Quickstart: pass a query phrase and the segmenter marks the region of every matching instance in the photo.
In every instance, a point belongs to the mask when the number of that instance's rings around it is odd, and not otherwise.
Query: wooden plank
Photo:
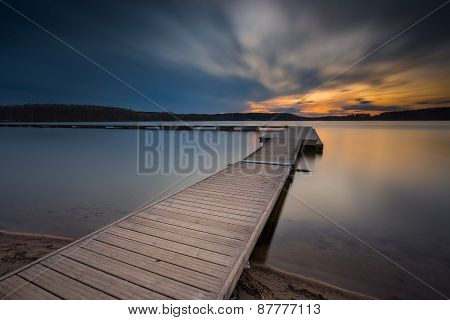
[[[240,162],[235,166],[228,172],[221,172],[217,173],[219,176],[224,175],[232,175],[236,178],[239,177],[243,179],[243,180],[257,176],[258,177],[262,177],[268,179],[268,181],[273,181],[273,179],[279,178],[282,173],[283,166],[273,166],[275,165],[270,166],[262,164],[254,163]]]
[[[260,190],[244,190],[237,185],[233,185],[215,184],[207,184],[201,183],[203,184],[198,184],[193,186],[194,189],[203,189],[219,191],[224,193],[237,194],[242,194],[255,198],[265,199],[263,195],[258,191]]]
[[[230,189],[230,190],[237,189],[241,192],[247,195],[251,195],[264,193],[269,192],[273,189],[273,186],[278,184],[279,180],[272,182],[268,182],[264,185],[261,183],[256,183],[256,182],[251,185],[245,186],[241,185],[238,181],[234,182],[220,181],[210,181],[212,182],[206,186],[213,188],[216,187]]]
[[[200,231],[211,234],[227,238],[245,241],[249,236],[246,234],[239,233],[209,226],[201,225],[194,223],[183,221],[184,220],[175,219],[154,214],[149,214],[145,212],[141,212],[135,215],[142,218],[169,224],[190,229]]]
[[[232,247],[239,247],[242,245],[242,241],[234,239],[226,238],[203,232],[189,229],[168,224],[141,218],[137,216],[134,216],[127,219],[127,222],[131,222],[137,224],[149,226],[149,227],[161,230],[169,234],[178,234],[188,238],[199,239],[218,244],[221,244]]]
[[[222,277],[226,274],[228,269],[220,265],[195,258],[174,252],[169,251],[148,245],[118,236],[110,234],[102,233],[94,239],[99,241],[125,249],[129,251],[142,254],[150,257],[192,270],[196,271],[215,277]]]
[[[199,203],[209,204],[213,203],[217,206],[226,208],[239,209],[253,213],[259,213],[266,207],[263,205],[258,205],[247,203],[234,199],[230,197],[223,198],[211,196],[208,196],[204,194],[201,196],[195,193],[182,192],[172,197],[172,199],[192,201]]]
[[[214,294],[198,288],[193,287],[147,271],[91,251],[86,250],[81,247],[76,247],[69,250],[65,250],[62,254],[74,260],[125,280],[173,299],[205,299],[212,298]]]
[[[120,228],[115,226],[107,230],[107,233],[120,236],[129,239],[170,251],[175,252],[199,259],[210,262],[218,264],[224,266],[229,266],[232,259],[229,256],[208,250],[201,249],[196,247],[159,238],[138,232],[127,229]]]
[[[223,217],[227,217],[231,219],[247,221],[252,221],[257,220],[260,215],[262,208],[258,209],[247,208],[245,209],[241,207],[237,206],[232,203],[221,203],[216,201],[212,202],[211,199],[201,199],[184,195],[178,195],[178,196],[168,199],[159,204],[174,203],[189,206],[194,206],[210,210],[215,212],[219,215]]]
[[[206,191],[206,192],[192,190],[190,188],[183,191],[180,195],[188,195],[197,198],[209,199],[211,203],[211,201],[217,201],[220,203],[230,203],[245,207],[252,208],[259,211],[266,207],[266,201],[256,201],[252,198],[236,197],[230,195],[214,193]]]
[[[118,227],[139,232],[156,237],[168,240],[179,243],[181,243],[223,254],[230,256],[234,256],[239,250],[239,249],[235,247],[231,247],[223,244],[218,243],[214,243],[200,239],[188,237],[174,233],[168,232],[158,229],[153,228],[146,225],[138,224],[132,222],[127,220],[117,225]]]
[[[203,180],[205,182],[211,180],[219,180],[221,179],[235,181],[233,180],[240,179],[243,183],[258,182],[271,182],[276,179],[280,176],[277,166],[273,166],[269,168],[260,164],[256,163],[240,162],[235,165],[233,165],[229,171],[221,171]]]
[[[270,183],[274,180],[278,178],[278,176],[266,176],[262,170],[259,172],[262,174],[240,174],[237,172],[232,172],[225,174],[220,173],[211,176],[202,182],[219,182],[234,183],[237,181],[239,181],[245,185],[251,187],[254,183],[261,184],[264,186]]]
[[[228,173],[222,173],[220,172],[216,174],[218,176],[213,176],[212,179],[241,179],[244,183],[248,180],[249,181],[260,181],[264,180],[268,183],[273,182],[283,176],[283,169],[287,168],[284,166],[270,165],[264,164],[244,162],[240,162],[233,170]],[[203,180],[204,183],[209,180]],[[252,172],[247,174],[246,171]]]
[[[243,178],[232,174],[228,175],[214,175],[203,182],[207,183],[221,184],[238,185],[244,187],[243,190],[248,189],[253,190],[255,185],[262,189],[269,189],[272,184],[277,181],[279,177],[275,178],[268,179],[263,176],[259,176],[256,178],[246,177],[246,179],[241,179]]]
[[[216,198],[222,199],[226,201],[233,200],[229,202],[233,202],[247,204],[251,204],[257,206],[266,207],[267,199],[261,200],[263,199],[256,199],[250,196],[240,195],[236,195],[224,194],[223,192],[219,192],[207,190],[194,190],[192,187],[187,190],[184,190],[186,193],[204,197]]]
[[[86,249],[112,258],[122,262],[130,264],[134,266],[189,285],[211,292],[218,292],[222,282],[222,280],[202,273],[178,266],[153,258],[101,242],[94,240],[81,245]]]
[[[234,221],[238,223],[243,222],[248,222],[252,223],[258,220],[259,217],[264,209],[262,208],[258,210],[250,211],[245,211],[238,208],[232,208],[223,206],[219,206],[220,203],[216,201],[212,202],[211,199],[207,200],[203,200],[190,197],[183,196],[171,199],[167,199],[162,205],[171,204],[183,205],[187,207],[199,208],[203,209],[210,210],[209,212],[204,214],[220,217],[227,218],[231,221]],[[235,213],[220,211],[224,209],[232,210]],[[216,210],[211,210],[211,208],[216,208]]]
[[[197,185],[201,186],[205,185],[209,187],[217,187],[231,189],[231,190],[238,189],[241,193],[252,195],[256,193],[272,190],[273,185],[278,183],[281,177],[276,177],[278,178],[271,181],[266,181],[265,185],[260,182],[256,182],[248,185],[243,185],[240,183],[238,178],[236,181],[223,181],[223,179],[219,180],[213,180],[202,182]]]
[[[209,187],[216,187],[233,189],[237,189],[241,192],[247,194],[251,194],[270,191],[273,187],[273,185],[277,183],[276,181],[270,182],[266,182],[265,184],[256,182],[251,184],[247,184],[239,183],[239,179],[236,179],[236,181],[230,181],[221,179],[219,180],[210,180],[207,182],[201,183],[198,185],[206,185]]]
[[[261,212],[257,213],[248,212],[244,211],[240,211],[236,209],[222,208],[200,203],[192,202],[180,202],[180,200],[167,200],[151,207],[153,209],[158,209],[167,210],[167,208],[171,208],[181,210],[181,212],[186,210],[191,211],[195,211],[201,213],[205,215],[225,217],[229,219],[231,224],[233,220],[235,224],[238,224],[258,220]]]
[[[56,300],[60,298],[50,293],[23,279],[18,276],[14,275],[14,276],[9,277],[0,282],[0,299],[3,300]]]
[[[52,270],[40,264],[37,264],[19,273],[19,275],[28,281],[64,299],[80,300],[85,299],[93,300],[100,299],[114,299],[113,297],[91,287],[87,286],[80,282],[72,279],[62,274]]]
[[[219,176],[225,176],[232,175],[235,177],[247,178],[264,177],[270,180],[280,175],[279,170],[277,170],[281,167],[273,166],[268,167],[260,164],[254,163],[240,162],[220,172],[216,173]]]
[[[195,185],[191,187],[194,190],[198,190],[211,192],[215,192],[221,194],[226,194],[236,196],[244,196],[250,198],[256,198],[262,200],[266,200],[266,198],[264,198],[264,196],[259,193],[254,193],[252,194],[239,192],[239,190],[234,188],[235,189],[226,188],[214,187],[210,187],[203,185]]]
[[[149,217],[158,216],[166,218],[171,218],[176,220],[183,221],[200,226],[208,228],[213,228],[217,230],[219,229],[225,232],[230,232],[243,235],[244,237],[251,230],[251,226],[240,226],[235,224],[225,223],[217,221],[207,220],[202,217],[195,216],[191,214],[186,210],[182,211],[184,213],[176,212],[181,210],[174,208],[167,207],[163,209],[161,208],[153,208],[148,210],[140,216],[143,217]]]
[[[163,299],[172,299],[169,297],[158,293],[115,276],[74,260],[61,255],[57,254],[42,261],[42,264],[69,277],[87,285],[91,286],[116,298],[121,299],[127,299],[136,300],[144,299],[148,300]]]
[[[159,213],[166,212],[182,214],[182,215],[195,217],[203,219],[203,221],[212,221],[216,227],[222,226],[223,225],[232,229],[233,230],[244,230],[244,232],[247,232],[249,227],[252,227],[258,221],[257,217],[253,216],[243,216],[243,218],[248,217],[253,220],[247,221],[243,220],[239,220],[232,218],[227,217],[227,215],[232,215],[224,212],[214,211],[210,211],[206,208],[202,207],[198,207],[194,202],[190,205],[169,202],[164,202],[144,212],[149,213]],[[193,221],[190,218],[189,221]]]

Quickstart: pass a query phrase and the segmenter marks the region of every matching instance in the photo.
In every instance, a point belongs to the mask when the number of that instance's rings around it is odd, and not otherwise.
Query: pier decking
[[[268,133],[263,139],[264,145],[248,157],[201,181],[116,222],[0,279],[0,298],[5,299],[225,299],[229,297],[290,174],[302,147],[312,147],[316,150],[321,150],[321,143],[314,129],[307,127],[290,127],[282,131]]]

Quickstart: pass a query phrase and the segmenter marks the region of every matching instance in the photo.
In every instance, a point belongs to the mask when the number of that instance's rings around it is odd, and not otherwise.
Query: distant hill
[[[28,105],[0,106],[0,121],[5,122],[83,122],[94,121],[98,122],[107,121],[173,121],[177,119],[185,121],[269,121],[273,119],[280,121],[332,121],[375,120],[385,121],[396,120],[406,121],[411,120],[450,120],[450,108],[446,107],[394,112],[386,112],[376,116],[371,116],[367,114],[358,114],[343,116],[305,117],[287,113],[235,113],[213,114],[176,114],[160,112],[142,112],[124,108],[89,105],[40,104],[32,104]]]
[[[408,111],[386,112],[382,113],[379,115],[372,117],[374,121],[375,120],[392,120],[396,121],[407,120],[412,121],[417,120],[415,121],[430,120],[439,121],[450,120],[450,107],[440,107],[438,108],[433,108],[413,110]]]

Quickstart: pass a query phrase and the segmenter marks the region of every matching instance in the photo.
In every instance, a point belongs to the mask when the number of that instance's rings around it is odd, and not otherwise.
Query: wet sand
[[[262,265],[250,262],[251,265],[249,269],[245,269],[239,280],[233,293],[232,298],[246,300],[339,300],[350,300],[373,299],[373,298],[360,294],[349,291],[311,279],[288,273]]]
[[[313,300],[322,299],[368,299],[369,297],[348,291],[313,280],[272,269],[262,265],[251,263],[250,269],[245,269],[232,295],[232,299],[271,299],[276,300],[283,299],[290,300],[309,299]],[[0,231],[0,277],[21,267],[74,241],[68,238],[21,233],[16,233]]]
[[[0,231],[0,277],[28,264],[35,260],[60,248],[68,244],[74,240],[67,238],[42,235],[38,235],[22,233],[16,233]]]

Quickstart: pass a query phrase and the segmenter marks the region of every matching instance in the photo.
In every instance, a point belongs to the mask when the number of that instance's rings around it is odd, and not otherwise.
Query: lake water
[[[0,144],[1,148],[0,167],[0,230],[18,231],[80,238],[122,217],[133,210],[176,192],[241,159],[259,146],[259,141],[256,132],[237,132],[149,131],[93,129],[0,128]],[[161,149],[159,156],[151,160],[163,169],[157,172],[139,170],[138,161],[138,142],[144,138],[159,142]],[[216,156],[208,160],[214,164],[204,168],[199,166],[198,157],[205,152],[207,146],[216,153],[208,152]],[[138,135],[144,132],[150,136],[144,137]]]
[[[309,169],[311,173],[297,172],[279,213],[267,227],[253,258],[273,267],[299,274],[379,298],[443,298],[440,295],[326,219],[330,219],[445,295],[450,297],[450,123],[446,122],[330,123],[313,123],[324,143],[323,156],[306,155],[298,166]]]
[[[279,269],[380,298],[443,298],[435,290],[450,296],[450,122],[273,122],[272,125],[314,125],[324,143],[323,155],[304,155],[298,166],[303,169],[310,169],[311,173],[297,172],[286,196],[278,211],[272,215],[251,259]],[[137,173],[137,132],[129,130],[0,128],[1,157],[0,162],[0,229],[79,237],[111,222],[149,201],[172,193],[205,177],[207,173],[194,170],[188,174],[175,173],[144,175]],[[234,133],[216,132],[213,137],[218,155],[216,169],[222,168],[258,147],[258,133]],[[206,133],[192,133],[187,142],[176,134],[161,138],[162,144],[190,145],[194,154],[201,152],[194,142]],[[171,156],[163,152],[162,158]],[[230,144],[230,134],[235,137]]]

